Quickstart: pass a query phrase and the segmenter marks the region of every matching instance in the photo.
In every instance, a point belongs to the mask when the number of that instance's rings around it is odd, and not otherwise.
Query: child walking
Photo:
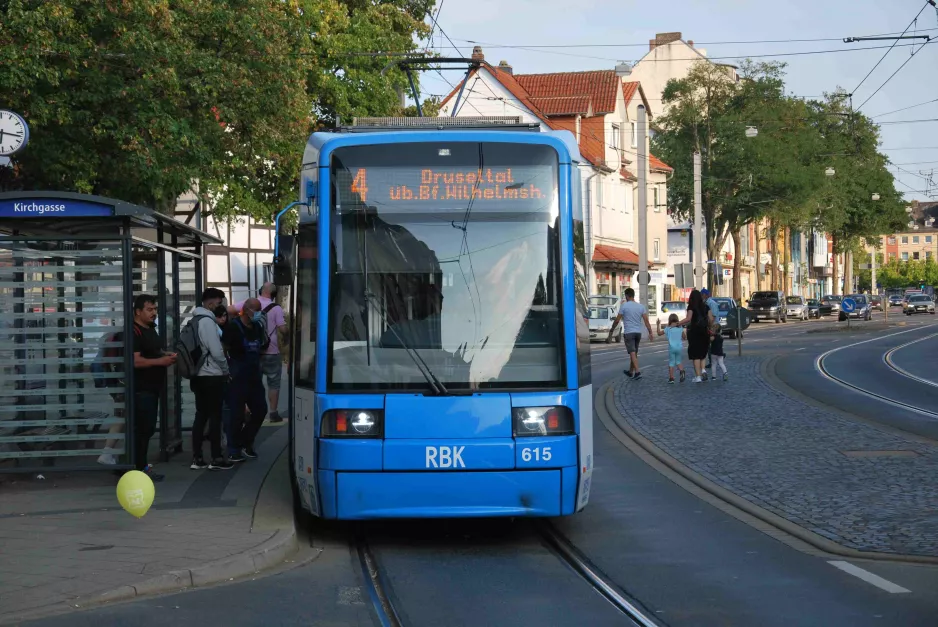
[[[681,364],[682,341],[686,339],[686,333],[683,327],[679,325],[680,321],[677,314],[670,314],[668,321],[668,325],[664,330],[661,327],[660,319],[657,323],[657,332],[658,336],[666,335],[669,347],[669,384],[675,384],[674,373],[676,367],[680,374],[680,382],[685,382],[685,372]]]
[[[711,327],[711,353],[713,364],[711,380],[716,380],[718,367],[722,372],[722,378],[724,382],[728,381],[728,376],[727,369],[724,362],[725,356],[722,329],[718,323],[714,323]]]

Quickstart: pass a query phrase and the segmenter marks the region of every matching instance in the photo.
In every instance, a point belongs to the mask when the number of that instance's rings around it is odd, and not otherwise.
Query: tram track
[[[938,336],[938,332],[933,334],[914,340],[893,348],[887,351],[883,355],[883,362],[891,369],[901,375],[917,382],[933,387],[938,387],[938,383],[934,381],[920,377],[911,373],[894,363],[892,356],[900,350],[918,343]]]
[[[816,358],[815,365],[816,370],[825,378],[842,386],[891,406],[909,411],[927,417],[938,419],[938,412],[925,409],[870,390],[836,375],[825,365],[825,361],[829,356],[846,349],[881,340],[887,338],[918,331],[926,327],[915,327],[915,328],[834,348],[823,353]],[[884,353],[883,360],[886,365],[899,374],[921,383],[936,384],[910,374],[886,360],[898,349],[938,335],[936,333],[890,349]]]
[[[548,552],[565,566],[567,571],[572,573],[609,604],[627,621],[622,623],[638,627],[660,627],[659,623],[651,619],[640,606],[638,602],[624,593],[562,534],[548,521],[525,520],[521,524],[531,525],[531,530]],[[404,627],[409,624],[401,618],[407,615],[396,607],[385,566],[381,565],[360,526],[353,534],[353,549],[357,554],[363,581],[372,610],[382,627]]]

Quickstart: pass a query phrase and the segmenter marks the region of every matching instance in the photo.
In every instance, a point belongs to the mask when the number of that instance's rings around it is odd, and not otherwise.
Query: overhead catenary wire
[[[888,48],[880,59],[854,89],[851,94],[856,93],[863,84],[875,70],[898,43],[898,38]],[[918,18],[928,5],[927,1],[918,13],[900,35],[901,38],[916,22]]]
[[[871,119],[882,117],[896,113],[901,112],[922,106],[934,103],[938,103],[938,98],[930,100],[898,109],[878,114],[871,116]]]
[[[898,68],[868,97],[856,108],[857,112],[878,93],[887,84],[891,81],[894,76],[906,66],[911,59],[915,57],[918,53],[932,42],[927,42],[921,45],[918,49],[913,51],[903,64]]]

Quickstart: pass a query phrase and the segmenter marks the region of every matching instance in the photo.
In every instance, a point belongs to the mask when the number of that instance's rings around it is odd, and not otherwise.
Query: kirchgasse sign
[[[9,157],[21,150],[26,146],[29,140],[29,128],[24,118],[18,114],[8,110],[0,109],[0,157]]]

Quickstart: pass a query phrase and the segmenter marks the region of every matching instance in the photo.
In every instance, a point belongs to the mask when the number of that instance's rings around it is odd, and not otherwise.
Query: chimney
[[[692,40],[688,40],[687,42],[690,47],[693,47],[694,45],[694,41]]]
[[[667,32],[665,33],[657,33],[655,40],[656,45],[659,46],[667,44],[682,39],[682,32]]]
[[[498,66],[500,70],[512,75],[513,75],[513,69],[511,65],[510,66],[506,60],[500,61]]]
[[[650,41],[649,39],[649,51],[654,50],[657,45],[657,41],[655,39],[651,39]]]
[[[619,78],[623,78],[631,74],[632,67],[628,63],[622,62],[616,63],[615,70],[616,74]]]
[[[481,62],[485,60],[485,58],[481,46],[474,46],[472,51],[471,60]]]

